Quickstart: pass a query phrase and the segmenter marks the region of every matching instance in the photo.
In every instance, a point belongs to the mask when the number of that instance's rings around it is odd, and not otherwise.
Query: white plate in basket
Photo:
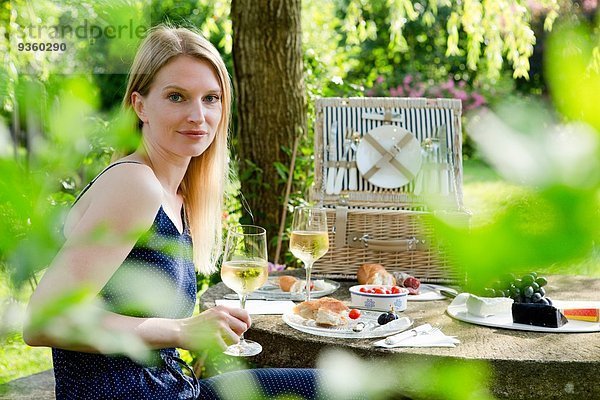
[[[461,321],[484,326],[492,327],[515,330],[539,332],[564,333],[573,333],[600,332],[600,323],[596,323],[576,320],[570,320],[564,325],[558,328],[554,328],[515,323],[513,322],[511,313],[502,314],[485,317],[481,317],[473,315],[467,312],[466,304],[449,304],[447,312],[450,316]],[[560,302],[563,304],[568,302]],[[558,303],[557,300],[554,304]]]
[[[271,277],[264,285],[253,292],[255,295],[270,299],[285,300],[304,300],[304,292],[300,293],[296,293],[284,292],[279,286],[278,281],[278,277]],[[319,298],[330,294],[336,291],[340,287],[340,283],[329,279],[322,279],[327,286],[327,288],[320,290],[311,290],[311,298]],[[315,281],[320,279],[310,279]]]
[[[400,187],[410,182],[417,174],[421,167],[422,162],[421,153],[421,147],[418,141],[412,133],[400,127],[392,125],[382,125],[368,132],[366,135],[369,135],[386,150],[393,149],[394,145],[409,134],[409,142],[400,149],[394,158],[407,169],[413,176],[407,176],[387,161],[381,165],[380,169],[367,179],[369,182],[379,187],[391,189]],[[367,141],[363,138],[358,147],[356,154],[357,167],[362,175],[366,174],[384,156]]]
[[[283,314],[282,318],[285,323],[291,327],[302,332],[319,336],[338,338],[345,338],[360,339],[384,337],[392,335],[403,331],[409,328],[414,322],[407,317],[401,317],[397,320],[381,326],[376,322],[381,312],[375,312],[362,310],[360,319],[352,320],[346,325],[337,327],[324,327],[316,325],[315,321],[311,319],[308,320],[296,314],[292,313]],[[351,329],[359,322],[365,323],[365,328],[360,332],[355,332]]]

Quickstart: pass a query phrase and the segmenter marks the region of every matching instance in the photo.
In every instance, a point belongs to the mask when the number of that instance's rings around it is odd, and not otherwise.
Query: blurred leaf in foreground
[[[598,108],[600,97],[600,71],[599,62],[600,34],[598,26],[594,27],[585,22],[575,23],[571,22],[559,25],[548,40],[547,49],[547,60],[545,68],[552,97],[558,111],[568,119],[587,123],[600,133],[600,115]],[[596,25],[600,20],[596,19]]]
[[[467,128],[484,156],[505,179],[523,187],[510,203],[487,223],[473,226],[469,229],[457,227],[443,222],[439,224],[441,238],[460,267],[466,270],[469,287],[479,288],[507,272],[520,272],[550,269],[554,272],[569,273],[572,266],[594,258],[595,246],[598,242],[600,222],[598,190],[600,186],[600,122],[596,108],[600,101],[600,82],[598,74],[590,65],[594,38],[590,31],[580,27],[559,29],[552,35],[547,68],[557,108],[566,117],[564,121],[539,102],[507,101],[499,105],[494,112],[486,111],[473,116]],[[600,276],[600,265],[596,262],[587,265],[585,274]]]
[[[487,389],[490,372],[485,362],[464,362],[453,360],[443,360],[429,361],[421,359],[410,359],[390,358],[365,361],[347,352],[336,350],[330,350],[322,353],[318,361],[318,366],[324,374],[319,381],[320,390],[331,399],[347,399],[356,397],[374,399],[408,398],[415,399],[466,400],[490,400],[494,398]]]

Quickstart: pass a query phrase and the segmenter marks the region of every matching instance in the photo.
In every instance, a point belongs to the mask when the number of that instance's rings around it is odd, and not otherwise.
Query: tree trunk
[[[233,34],[234,83],[237,109],[237,153],[239,161],[242,194],[245,198],[254,217],[254,223],[266,228],[271,240],[277,234],[285,189],[286,179],[279,176],[274,165],[278,162],[289,168],[291,150],[286,154],[281,147],[291,149],[296,135],[307,128],[301,41],[301,0],[232,0],[231,15]],[[274,241],[270,240],[269,253],[271,260],[275,249]]]

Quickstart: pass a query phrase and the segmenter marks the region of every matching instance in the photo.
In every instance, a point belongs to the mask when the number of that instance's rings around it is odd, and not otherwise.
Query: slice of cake
[[[567,319],[578,320],[592,322],[600,322],[600,309],[596,308],[568,308],[560,310]]]
[[[553,306],[539,303],[512,303],[512,315],[514,323],[518,323],[544,327],[559,328],[568,322],[564,315],[559,310]]]

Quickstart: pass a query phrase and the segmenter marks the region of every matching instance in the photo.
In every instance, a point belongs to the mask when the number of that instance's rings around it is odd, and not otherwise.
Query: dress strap
[[[181,216],[183,224],[183,233],[189,233],[189,226],[186,209],[185,204],[185,200],[184,203],[182,206],[181,212]]]
[[[125,161],[120,161],[112,164],[108,166],[89,182],[79,194],[76,198],[73,203],[74,206],[80,198],[85,194],[95,181],[107,171],[112,168],[118,165],[123,164],[144,164],[138,161],[128,160],[123,160]]]

